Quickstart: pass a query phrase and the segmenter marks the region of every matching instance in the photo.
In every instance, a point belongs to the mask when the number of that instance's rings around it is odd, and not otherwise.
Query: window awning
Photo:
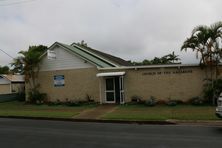
[[[105,73],[100,73],[96,74],[97,77],[101,77],[110,76],[121,76],[125,74],[125,72],[107,72]]]

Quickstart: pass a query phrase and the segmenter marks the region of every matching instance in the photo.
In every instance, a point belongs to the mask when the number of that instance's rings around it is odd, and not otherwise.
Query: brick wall
[[[47,93],[48,99],[51,101],[55,101],[58,99],[61,101],[65,101],[66,99],[73,100],[83,100],[85,99],[87,94],[91,96],[96,100],[94,101],[99,101],[99,81],[97,77],[96,76],[97,72],[97,68],[86,68],[84,69],[66,70],[50,71],[40,72],[38,78],[38,80],[40,84],[40,91],[44,93]],[[54,76],[56,75],[64,75],[65,85],[66,86],[59,87],[55,87],[54,84]]]

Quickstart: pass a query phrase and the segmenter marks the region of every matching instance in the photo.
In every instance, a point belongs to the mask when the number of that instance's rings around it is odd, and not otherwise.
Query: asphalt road
[[[196,148],[201,147],[217,148],[222,148],[222,127],[193,126],[177,125],[149,125],[127,124],[96,123],[67,122],[59,121],[28,120],[22,119],[0,119],[0,148],[63,148],[75,148],[90,147],[99,148],[114,147],[118,148],[145,147],[150,147],[165,148],[169,147],[184,148],[192,147]]]

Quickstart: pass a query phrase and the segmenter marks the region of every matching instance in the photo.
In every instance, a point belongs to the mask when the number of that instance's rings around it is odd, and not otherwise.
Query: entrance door
[[[116,98],[115,91],[115,78],[113,77],[108,77],[110,78],[106,78],[106,88],[105,92],[106,98],[106,103],[115,103]]]
[[[125,103],[124,90],[124,81],[123,76],[120,76],[119,78],[119,82],[120,90],[119,88],[120,94],[120,104],[124,104]]]
[[[120,80],[118,76],[116,76],[115,79],[115,102],[116,104],[120,104],[120,81],[118,80]]]

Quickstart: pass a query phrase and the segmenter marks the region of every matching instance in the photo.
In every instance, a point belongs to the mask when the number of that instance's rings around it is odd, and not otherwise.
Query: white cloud
[[[173,51],[180,55],[184,63],[198,62],[195,58],[195,53],[190,53],[180,52],[180,47],[185,38],[189,36],[192,29],[199,24],[210,24],[222,19],[221,15],[222,11],[220,7],[222,3],[220,0],[216,0],[212,1],[208,0],[189,0],[185,1],[171,0],[92,0],[37,0],[32,2],[23,4],[4,7],[0,6],[0,48],[3,49],[13,56],[16,56],[17,52],[22,49],[27,49],[29,45],[43,44],[50,46],[53,42],[58,41],[66,43],[70,43],[79,41],[83,39],[88,42],[88,45],[101,50],[127,59],[140,60],[147,58],[151,59],[155,56],[162,56]],[[0,52],[0,66],[8,63],[12,60]]]

